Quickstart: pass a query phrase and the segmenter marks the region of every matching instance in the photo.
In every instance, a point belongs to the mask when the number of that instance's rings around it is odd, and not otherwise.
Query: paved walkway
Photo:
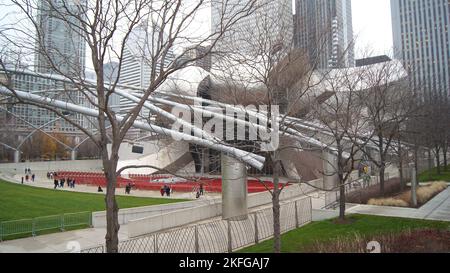
[[[53,253],[70,252],[71,248],[72,242],[76,242],[81,249],[97,246],[105,241],[106,228],[88,228],[90,229],[85,229],[63,232],[49,234],[1,242],[0,245],[0,253]],[[122,225],[119,231],[119,239],[120,241],[128,239],[128,232],[127,225]]]
[[[170,197],[165,196],[163,197],[161,196],[159,191],[133,190],[132,189],[131,194],[125,194],[125,189],[121,188],[116,190],[116,195],[143,197],[167,198],[190,199],[196,199],[194,192],[173,192]],[[26,185],[31,186],[52,189],[54,188],[53,180],[46,179],[46,174],[37,173],[35,182],[25,182]],[[58,188],[55,190],[78,192],[90,193],[101,194],[105,194],[106,190],[105,188],[103,193],[97,193],[97,187],[77,184],[75,188],[63,187],[65,188]],[[10,173],[0,173],[0,179],[15,183],[20,184],[22,175]],[[216,198],[222,196],[217,193],[208,193],[204,198]]]
[[[0,253],[52,253],[71,252],[71,247],[75,242],[82,249],[96,247],[100,245],[104,245],[105,240],[106,228],[91,228],[86,229],[49,234],[6,241],[0,243]],[[119,241],[123,241],[129,239],[128,234],[128,225],[121,225],[119,232]],[[185,225],[185,227],[206,223],[222,219],[220,216]],[[268,204],[249,209],[249,213],[260,210],[271,208],[271,204]],[[232,232],[237,233],[243,230],[234,228]],[[290,202],[290,199],[279,202],[282,204]],[[235,238],[239,238],[240,236],[234,234]],[[173,228],[178,229],[179,227]]]

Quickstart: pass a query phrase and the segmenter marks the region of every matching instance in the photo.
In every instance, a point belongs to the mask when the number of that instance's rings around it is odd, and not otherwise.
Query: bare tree
[[[305,49],[295,49],[293,45],[290,1],[264,1],[266,6],[258,11],[255,20],[248,24],[235,29],[234,36],[227,37],[227,41],[219,46],[218,53],[228,55],[221,62],[215,64],[217,72],[213,67],[213,75],[219,78],[223,77],[224,85],[213,95],[215,100],[244,106],[252,105],[268,107],[265,111],[261,111],[259,117],[268,122],[268,128],[260,128],[270,134],[275,132],[279,137],[279,142],[269,150],[263,151],[260,144],[265,142],[259,135],[258,142],[232,143],[232,145],[246,145],[264,155],[266,162],[264,169],[265,174],[271,174],[273,182],[273,189],[266,187],[272,198],[274,241],[274,252],[278,254],[281,250],[280,204],[280,196],[284,188],[285,184],[281,182],[283,177],[299,183],[303,183],[300,176],[292,176],[286,163],[287,151],[320,150],[326,147],[319,141],[314,139],[315,132],[306,132],[295,123],[300,118],[306,118],[306,114],[311,111],[310,105],[322,92],[316,88],[325,80],[329,70],[321,74],[316,72],[321,55],[319,54],[325,48],[330,32],[327,28],[317,33],[318,37],[316,47],[317,59],[311,59],[311,54]],[[249,125],[250,130],[260,129],[255,125]],[[274,112],[272,106],[278,107],[278,112]],[[280,126],[275,129],[275,122]],[[310,148],[312,141],[314,148]]]
[[[364,107],[368,125],[372,130],[366,137],[372,145],[376,147],[376,154],[372,153],[369,149],[361,149],[364,153],[378,169],[380,185],[380,193],[384,196],[385,176],[385,170],[390,160],[390,155],[394,153],[394,148],[395,140],[399,138],[399,132],[404,128],[404,123],[416,110],[412,102],[414,98],[414,94],[409,88],[406,75],[402,65],[398,62],[385,62],[376,65],[375,69],[363,69],[363,80],[366,90],[359,93],[359,98]]]
[[[367,140],[363,141],[361,137],[367,130],[367,121],[360,115],[363,111],[364,107],[360,100],[360,92],[363,80],[363,73],[359,70],[351,68],[341,69],[335,74],[326,76],[327,90],[330,94],[329,98],[323,102],[314,104],[314,110],[310,113],[314,118],[324,129],[330,133],[326,139],[322,140],[334,151],[333,155],[336,161],[330,160],[329,164],[333,167],[331,172],[325,175],[332,176],[337,176],[337,180],[339,191],[339,220],[345,220],[345,202],[346,186],[350,178],[352,171],[356,169],[356,164],[360,159],[361,148],[365,147]]]
[[[48,110],[61,118],[91,138],[100,151],[104,171],[107,181],[106,203],[107,217],[106,250],[110,252],[118,252],[118,233],[120,226],[118,220],[118,207],[115,196],[117,178],[125,168],[118,169],[118,153],[120,145],[138,117],[144,104],[153,93],[174,73],[210,53],[211,49],[196,57],[182,61],[183,55],[168,63],[169,52],[180,45],[187,44],[198,46],[208,44],[214,46],[221,37],[235,24],[257,9],[256,1],[248,1],[244,4],[237,4],[233,1],[222,1],[225,9],[232,11],[219,15],[220,27],[217,31],[206,35],[196,35],[188,33],[193,25],[194,18],[212,2],[203,0],[189,1],[142,0],[94,1],[11,0],[12,4],[20,10],[20,21],[13,15],[11,24],[3,26],[1,33],[4,45],[18,51],[23,50],[31,55],[36,55],[41,65],[41,72],[61,75],[64,82],[57,94],[50,92],[43,92],[47,96],[53,98],[63,98],[76,104],[83,100],[89,107],[98,111],[98,116],[90,121],[98,134],[93,134],[91,130],[86,129],[86,124],[81,124],[69,116],[65,116],[62,111],[41,103],[21,99],[13,83],[14,75],[7,67],[6,60],[1,59],[1,64],[9,79],[4,85],[16,98],[18,104],[25,104]],[[119,80],[123,71],[125,46],[135,28],[145,22],[145,28],[151,42],[146,50],[146,58],[150,64],[150,81],[141,94],[135,106],[127,113],[119,118],[111,106],[112,95],[119,89]],[[85,79],[84,59],[70,57],[51,41],[53,37],[47,32],[46,25],[50,20],[60,29],[64,29],[68,38],[64,42],[66,46],[78,52],[86,46],[89,65],[93,67],[95,78],[93,82]],[[111,61],[116,61],[118,65],[117,77],[107,82],[105,79],[104,66]],[[109,143],[110,150],[106,149]]]

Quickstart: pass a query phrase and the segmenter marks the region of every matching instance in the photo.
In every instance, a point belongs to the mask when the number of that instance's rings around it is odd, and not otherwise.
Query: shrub
[[[424,204],[438,193],[446,189],[447,187],[447,183],[445,182],[434,182],[427,186],[419,187],[417,190],[417,199],[420,204]]]
[[[387,198],[373,198],[368,201],[367,204],[372,205],[383,206],[410,207],[411,190],[409,190],[395,197]],[[433,182],[431,184],[417,188],[417,201],[419,205],[423,205],[436,195],[448,187],[447,182]]]
[[[370,199],[382,197],[380,194],[380,186],[378,183],[367,188],[361,189],[347,194],[346,199],[347,203],[355,203],[366,204]],[[385,195],[389,196],[400,192],[401,185],[399,178],[391,178],[385,182]]]
[[[408,203],[401,199],[389,198],[382,198],[380,199],[370,199],[367,204],[369,205],[384,206],[407,207],[409,207],[409,203]]]
[[[314,253],[365,253],[369,252],[368,247],[368,242],[374,241],[379,243],[381,248],[381,253],[439,253],[444,252],[448,253],[450,250],[450,231],[430,229],[425,229],[423,230],[408,230],[401,233],[390,233],[382,235],[368,236],[363,237],[358,234],[346,237],[339,237],[334,240],[328,242],[318,241],[310,247],[304,250],[305,252]]]

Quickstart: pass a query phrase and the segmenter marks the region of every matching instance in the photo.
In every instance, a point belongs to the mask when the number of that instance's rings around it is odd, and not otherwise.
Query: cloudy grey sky
[[[390,0],[352,0],[352,10],[354,34],[356,37],[356,57],[362,56],[367,49],[371,49],[373,55],[390,54],[393,48],[390,6]]]

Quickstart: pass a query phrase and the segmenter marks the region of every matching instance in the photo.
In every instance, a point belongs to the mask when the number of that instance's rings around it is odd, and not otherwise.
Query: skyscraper
[[[61,74],[65,76],[84,77],[85,69],[86,47],[84,38],[76,30],[80,23],[76,16],[83,18],[82,7],[86,5],[86,0],[39,0],[37,4],[36,31],[34,59],[35,66],[34,71],[44,74]],[[36,125],[45,131],[55,133],[62,133],[66,136],[81,136],[83,133],[67,121],[60,119],[54,112],[32,105],[16,104],[10,110],[16,117],[14,127],[18,136],[35,130]],[[43,94],[47,97],[62,100],[86,107],[92,107],[85,95],[78,91],[76,87],[61,81],[47,79],[43,77],[30,74],[31,71],[24,70],[15,72],[12,78],[12,84],[16,90],[34,93]],[[70,113],[70,119],[87,130],[93,129],[92,118],[76,113]]]
[[[307,53],[311,63],[321,69],[332,68],[350,67],[354,66],[354,50],[351,0],[295,0],[294,33],[294,41],[295,47],[304,49]]]
[[[120,83],[134,86],[142,88],[149,88],[151,81],[152,63],[152,59],[154,59],[156,71],[160,70],[161,64],[165,67],[167,67],[173,62],[175,57],[172,48],[170,48],[164,58],[162,52],[157,54],[161,47],[158,43],[159,35],[159,31],[157,26],[151,27],[148,21],[144,21],[134,28],[129,35],[124,47],[120,79]],[[162,43],[166,43],[167,37],[164,37]]]
[[[86,51],[85,41],[81,35],[76,29],[80,27],[80,21],[74,16],[85,16],[82,12],[82,6],[86,5],[86,0],[40,0],[37,17],[38,27],[40,31],[37,38],[35,60],[36,71],[42,73],[56,73],[66,75],[84,75]]]
[[[156,26],[149,25],[149,21],[145,20],[133,29],[125,43],[120,76],[119,80],[121,84],[129,85],[144,89],[149,87],[151,83],[152,70],[157,73],[162,65],[165,69],[174,62],[175,56],[171,47],[164,57],[162,53],[156,54],[161,50],[161,46],[158,42],[160,29]],[[120,97],[120,111],[123,115],[127,113],[138,104],[125,98]],[[147,108],[143,107],[138,119],[155,118],[150,116],[150,112]],[[137,135],[140,129],[130,129],[128,136]],[[163,39],[162,43],[166,43],[167,37],[163,35]],[[151,68],[153,67],[152,59],[155,63],[155,68]],[[139,95],[140,90],[133,94]]]
[[[253,55],[258,49],[257,47],[262,45],[258,41],[264,40],[273,44],[277,43],[281,43],[286,47],[292,47],[293,23],[292,0],[257,0],[252,8],[249,8],[250,0],[227,0],[225,6],[223,1],[212,1],[211,6],[211,29],[213,34],[220,32],[222,22],[228,23],[231,20],[244,15],[246,10],[250,13],[238,21],[227,32],[223,33],[223,36],[215,46],[215,51],[236,52]]]
[[[450,35],[449,31],[450,27],[450,0],[391,0],[391,9],[393,29],[394,52],[395,58],[402,60],[406,68],[412,77],[411,82],[412,87],[416,90],[420,90],[421,94],[424,98],[428,98],[433,95],[438,95],[447,98],[450,94]]]

